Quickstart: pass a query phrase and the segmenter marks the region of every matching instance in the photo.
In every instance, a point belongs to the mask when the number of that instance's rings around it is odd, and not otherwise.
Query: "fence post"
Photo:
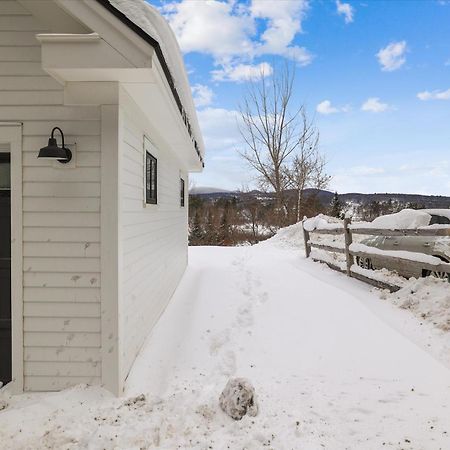
[[[352,237],[351,228],[350,230],[349,226],[351,223],[351,219],[346,217],[345,219],[344,217],[344,226],[345,246],[346,266],[346,270],[347,276],[351,277],[351,267],[354,263],[354,259],[352,255],[350,253],[350,246],[352,243]]]
[[[304,239],[305,250],[306,258],[309,258],[311,251],[311,245],[309,244],[310,236],[310,232],[305,229],[304,224],[306,217],[305,217],[302,222],[302,224]]]

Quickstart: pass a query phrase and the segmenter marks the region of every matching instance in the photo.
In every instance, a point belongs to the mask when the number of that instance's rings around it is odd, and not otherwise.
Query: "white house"
[[[144,340],[166,306],[187,265],[187,196],[188,173],[201,171],[203,166],[203,144],[182,58],[174,36],[164,19],[142,0],[0,0],[0,380],[4,383],[11,381],[14,392],[58,390],[78,383],[101,384],[117,395],[121,393],[131,366]],[[62,149],[61,131],[72,156]],[[54,141],[46,148],[52,129]]]

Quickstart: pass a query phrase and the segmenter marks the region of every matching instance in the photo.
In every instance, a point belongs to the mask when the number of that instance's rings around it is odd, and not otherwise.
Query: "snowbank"
[[[412,278],[405,283],[404,287],[395,293],[389,294],[385,294],[384,297],[401,308],[410,310],[416,316],[420,319],[430,322],[436,327],[446,332],[450,332],[450,285],[447,281],[438,279],[431,277],[416,279]]]
[[[397,213],[381,216],[368,223],[363,223],[363,226],[368,228],[391,229],[416,229],[416,228],[428,226],[431,219],[431,215],[421,210],[405,209]],[[362,223],[358,223],[357,227],[361,227]],[[355,223],[352,227],[356,227]]]
[[[304,248],[304,244],[303,231],[302,225],[300,222],[284,228],[279,229],[276,234],[272,237],[266,240],[259,243],[258,246],[269,246],[273,245],[279,248],[293,249],[297,249]]]
[[[320,214],[312,218],[307,219],[303,222],[303,226],[305,230],[311,232],[317,229],[330,229],[343,228],[343,224],[342,221],[334,217],[329,216],[322,214]]]

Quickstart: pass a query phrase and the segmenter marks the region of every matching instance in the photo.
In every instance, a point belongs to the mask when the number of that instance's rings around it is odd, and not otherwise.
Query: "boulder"
[[[247,414],[251,416],[256,416],[258,412],[258,405],[256,399],[255,390],[250,381],[244,378],[231,378],[228,382],[220,396],[219,403],[222,410],[228,415],[235,420],[240,420]]]

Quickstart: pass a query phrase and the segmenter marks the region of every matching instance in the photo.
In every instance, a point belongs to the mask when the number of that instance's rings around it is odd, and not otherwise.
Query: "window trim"
[[[185,207],[186,201],[186,200],[185,179],[181,176],[180,177],[180,207],[183,208]]]
[[[150,205],[156,205],[158,202],[158,166],[157,159],[149,150],[145,149],[145,165],[144,169],[145,175],[144,186],[145,184],[145,204]],[[154,163],[154,174],[155,178],[154,185],[154,194],[152,191],[152,162]],[[147,180],[150,175],[150,181]],[[150,167],[148,166],[150,161]]]

